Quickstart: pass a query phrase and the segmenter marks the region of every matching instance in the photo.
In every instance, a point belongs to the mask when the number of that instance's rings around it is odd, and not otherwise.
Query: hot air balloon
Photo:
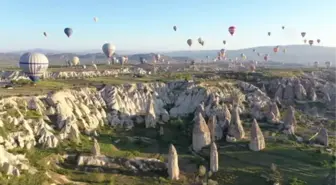
[[[124,65],[126,62],[127,58],[124,56],[120,56],[122,57],[119,57],[120,64]]]
[[[98,19],[99,18],[95,17],[92,19],[96,22],[98,22]]]
[[[304,39],[304,43],[306,44],[307,43],[307,39]]]
[[[188,39],[187,42],[187,43],[189,46],[190,48],[192,44],[192,39]]]
[[[69,38],[70,38],[73,32],[74,31],[70,28],[66,28],[65,27],[64,32],[67,36]]]
[[[271,36],[271,32],[268,32],[268,36]]]
[[[261,55],[258,51],[257,55],[260,56]]]
[[[329,69],[331,66],[331,62],[330,61],[326,61],[325,64],[327,69]]]
[[[235,32],[236,28],[235,26],[230,26],[228,29],[229,33],[233,36]]]
[[[306,34],[306,32],[301,32],[301,36],[304,38]]]
[[[34,53],[28,52],[26,53],[25,53],[21,56],[19,61],[19,65],[22,70],[34,83],[38,81],[43,74],[47,69],[49,64],[48,58],[43,54],[39,53]]]
[[[278,52],[279,48],[279,46],[277,46],[273,48],[273,50],[276,54]]]
[[[173,26],[173,30],[176,31],[177,31],[177,27],[175,26]]]
[[[264,60],[267,61],[268,61],[269,55],[266,54],[264,57]]]
[[[223,44],[226,45],[226,40],[223,40]]]
[[[309,40],[309,45],[312,46],[314,42],[313,40]]]
[[[285,26],[282,26],[283,31],[285,28]]]
[[[76,56],[75,55],[72,59],[71,64],[72,62],[72,65],[76,66],[77,65],[81,62],[80,61],[78,57]]]
[[[253,49],[253,52],[256,52],[256,49]]]
[[[318,66],[319,62],[317,61],[314,62],[314,67],[317,68],[318,68]]]
[[[286,53],[287,49],[285,47],[283,50],[283,53]]]
[[[43,32],[43,34],[46,38],[47,37],[47,33],[45,32]]]
[[[241,57],[243,61],[244,60],[247,58],[245,54],[241,53]]]
[[[102,47],[102,49],[107,58],[111,58],[112,57],[114,53],[116,48],[115,47],[115,46],[110,43],[105,43]]]
[[[320,43],[321,40],[319,39],[317,39],[317,43]]]

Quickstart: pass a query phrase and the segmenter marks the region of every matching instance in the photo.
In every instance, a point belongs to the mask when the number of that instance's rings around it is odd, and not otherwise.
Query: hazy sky
[[[302,44],[303,40],[299,33],[303,31],[307,32],[306,38],[315,40],[318,38],[322,40],[320,45],[329,46],[336,46],[336,0],[325,0],[319,1],[305,0],[178,0],[57,0],[1,0],[0,19],[1,23],[0,36],[0,51],[7,51],[39,48],[48,49],[77,51],[82,50],[100,49],[105,42],[110,42],[116,45],[117,50],[130,50],[143,51],[219,49],[224,47],[222,41],[227,40],[226,49],[234,49],[265,45]],[[66,37],[63,31],[65,27],[72,27],[74,32],[70,40]],[[228,27],[232,25],[237,27],[236,33],[233,37],[228,34]],[[205,41],[205,46],[201,47],[197,42],[197,37],[202,37]],[[186,41],[190,37],[194,42],[192,48],[188,47]],[[43,35],[44,30],[49,34],[47,40]],[[96,23],[92,20],[95,16],[100,20]],[[178,28],[176,33],[172,28],[175,24]],[[268,31],[272,32],[272,37],[267,36]],[[286,26],[285,30],[281,29],[282,24]]]

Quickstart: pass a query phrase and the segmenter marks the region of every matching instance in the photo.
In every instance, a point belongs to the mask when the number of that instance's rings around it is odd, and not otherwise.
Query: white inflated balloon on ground
[[[19,65],[23,72],[27,74],[27,75],[33,82],[37,82],[43,74],[47,69],[49,65],[49,62],[47,57],[43,54],[39,53],[34,53],[29,52],[25,53],[21,56],[19,61]]]

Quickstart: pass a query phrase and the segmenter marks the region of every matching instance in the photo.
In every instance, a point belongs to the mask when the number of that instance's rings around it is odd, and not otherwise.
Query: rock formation
[[[213,172],[217,172],[219,168],[218,159],[218,154],[217,147],[215,142],[212,142],[210,149],[210,170]]]
[[[296,125],[295,110],[292,106],[288,106],[290,107],[287,109],[286,115],[284,121],[284,132],[287,134],[295,134]]]
[[[179,180],[179,173],[180,173],[179,169],[178,160],[178,155],[176,150],[174,146],[174,145],[171,144],[169,148],[168,161],[168,170],[169,178],[172,180]]]
[[[210,117],[208,121],[208,127],[210,131],[211,136],[211,140],[212,142],[216,140],[216,132],[215,132],[217,124],[217,119],[215,115],[214,115]]]
[[[156,126],[156,114],[155,114],[153,101],[151,98],[149,102],[148,101],[147,109],[147,113],[145,118],[145,122],[146,128],[155,128]]]
[[[192,133],[192,142],[193,150],[197,152],[198,151],[199,151],[205,146],[209,145],[211,142],[210,130],[209,129],[201,113],[198,113],[194,120],[193,132]]]
[[[254,119],[252,124],[251,133],[250,141],[249,146],[250,150],[255,151],[259,151],[264,149],[265,147],[265,140],[262,132],[256,120]]]
[[[321,128],[319,132],[318,133],[317,137],[316,138],[316,142],[323,145],[327,147],[328,145],[328,132],[326,128]]]
[[[100,156],[101,155],[100,151],[100,147],[98,142],[94,137],[93,142],[93,146],[91,150],[92,155],[95,156]]]
[[[245,132],[241,122],[238,110],[238,106],[236,105],[235,105],[232,111],[232,117],[230,123],[228,134],[229,135],[233,137],[238,140],[244,138],[245,136]]]

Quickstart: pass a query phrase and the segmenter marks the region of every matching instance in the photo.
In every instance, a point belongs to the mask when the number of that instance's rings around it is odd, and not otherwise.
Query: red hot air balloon
[[[234,34],[236,29],[235,26],[230,26],[228,29],[229,33],[233,36],[233,34]]]
[[[273,50],[276,54],[279,50],[279,46],[275,47],[274,46]]]
[[[317,43],[320,43],[321,40],[319,39],[317,39]]]
[[[309,40],[309,45],[312,46],[314,42],[313,40]]]
[[[268,55],[265,55],[264,58],[265,61],[268,61]]]

